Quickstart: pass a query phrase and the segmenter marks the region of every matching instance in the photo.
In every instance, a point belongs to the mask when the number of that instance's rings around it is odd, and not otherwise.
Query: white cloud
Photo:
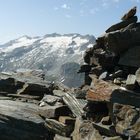
[[[61,8],[69,10],[70,8],[71,7],[66,4],[63,4],[61,7]]]

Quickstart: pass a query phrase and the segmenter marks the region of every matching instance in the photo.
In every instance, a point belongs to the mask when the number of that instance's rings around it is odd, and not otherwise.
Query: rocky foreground
[[[44,80],[44,76],[40,71],[36,71],[12,73],[1,73],[0,76],[0,139],[5,140],[84,140],[140,140],[140,67],[140,23],[137,22],[136,7],[134,7],[122,17],[122,21],[114,25],[107,29],[105,34],[97,38],[96,43],[94,46],[85,52],[84,60],[86,64],[80,67],[79,73],[85,73],[85,84],[77,89],[70,89],[58,83],[50,83]]]

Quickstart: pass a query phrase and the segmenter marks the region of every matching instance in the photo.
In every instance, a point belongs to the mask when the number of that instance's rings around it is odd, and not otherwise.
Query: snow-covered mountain
[[[18,69],[41,69],[45,72],[47,80],[56,80],[60,81],[69,86],[78,86],[82,84],[83,80],[83,75],[77,74],[77,69],[78,71],[80,64],[84,62],[83,61],[82,57],[84,52],[87,48],[92,47],[95,41],[95,37],[91,35],[69,34],[59,35],[61,34],[52,33],[54,34],[48,34],[42,37],[32,37],[24,36],[14,40],[2,45],[0,45],[0,71],[14,71]]]

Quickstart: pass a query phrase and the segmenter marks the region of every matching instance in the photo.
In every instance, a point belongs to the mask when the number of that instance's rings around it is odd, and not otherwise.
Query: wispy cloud
[[[102,0],[102,2],[101,6],[104,8],[108,8],[110,5],[110,1],[106,0]]]
[[[90,11],[90,14],[94,14],[98,12],[99,12],[99,8],[95,7],[97,8],[95,8],[90,9],[89,13]]]
[[[68,10],[70,9],[70,6],[66,5],[68,4],[65,4],[61,5],[61,8]]]

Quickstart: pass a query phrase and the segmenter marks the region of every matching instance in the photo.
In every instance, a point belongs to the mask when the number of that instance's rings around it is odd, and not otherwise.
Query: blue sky
[[[137,16],[140,17],[140,0],[0,0],[0,43],[3,43],[12,39],[14,39],[24,35],[33,36],[41,36],[46,34],[55,32],[63,34],[67,33],[71,33],[90,34],[97,36],[101,35],[109,26],[120,21],[120,19],[124,12],[129,11],[127,10],[136,5],[138,9]]]

